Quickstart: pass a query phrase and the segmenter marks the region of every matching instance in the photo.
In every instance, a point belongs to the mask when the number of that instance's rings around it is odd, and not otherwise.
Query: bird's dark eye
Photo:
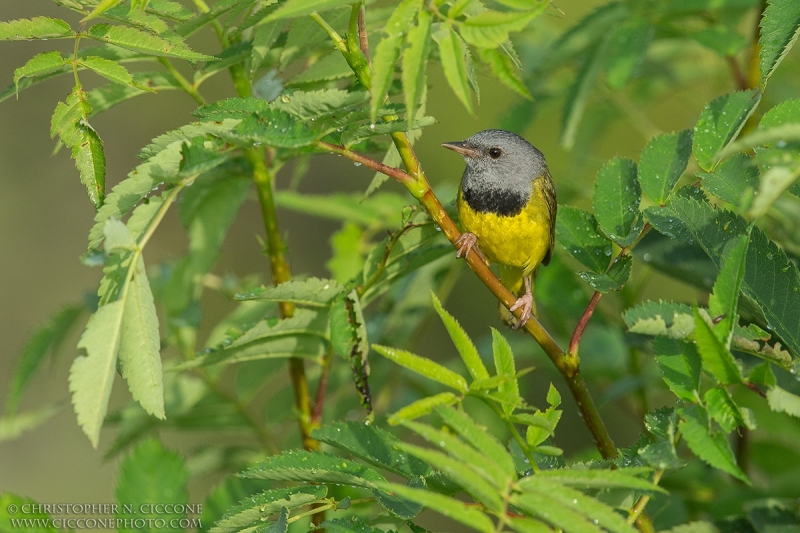
[[[494,147],[496,148],[491,148],[488,153],[489,153],[490,157],[494,159],[498,159],[503,153],[501,149]]]

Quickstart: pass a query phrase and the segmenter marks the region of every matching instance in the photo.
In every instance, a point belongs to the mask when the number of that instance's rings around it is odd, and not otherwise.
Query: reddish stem
[[[313,426],[317,426],[321,423],[329,375],[332,365],[332,355],[330,351],[325,354],[322,369],[317,388],[314,405],[311,418],[311,422]]]
[[[580,343],[582,335],[594,311],[595,310],[602,295],[599,291],[595,291],[576,326],[569,343],[569,353],[573,355],[577,355],[579,343]]]
[[[397,168],[386,165],[368,157],[363,156],[342,146],[319,141],[315,143],[316,147],[322,150],[340,155],[374,170],[382,173],[404,184],[413,182],[413,178],[407,173]]]

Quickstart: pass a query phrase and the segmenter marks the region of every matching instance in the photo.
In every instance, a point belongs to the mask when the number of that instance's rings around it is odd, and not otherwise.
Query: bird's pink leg
[[[525,294],[517,299],[515,303],[508,309],[513,312],[517,309],[522,308],[522,312],[517,323],[511,328],[516,330],[523,326],[531,316],[533,307],[533,297],[531,289],[531,276],[525,276],[524,278]]]

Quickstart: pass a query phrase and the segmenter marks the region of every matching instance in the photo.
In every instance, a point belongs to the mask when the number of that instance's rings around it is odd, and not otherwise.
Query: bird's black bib
[[[500,216],[514,216],[520,213],[529,199],[529,195],[522,194],[516,191],[495,189],[486,189],[478,191],[470,188],[463,188],[463,199],[475,212],[488,212],[496,214]]]

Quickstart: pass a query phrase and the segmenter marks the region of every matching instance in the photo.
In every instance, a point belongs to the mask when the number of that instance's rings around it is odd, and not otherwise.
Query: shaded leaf
[[[309,486],[266,490],[249,497],[226,511],[225,515],[209,529],[209,533],[228,533],[241,530],[249,526],[261,524],[268,517],[281,513],[282,509],[292,509],[312,503],[323,498],[327,495],[327,486]]]
[[[533,100],[533,97],[525,84],[517,74],[517,69],[510,57],[493,48],[481,48],[478,53],[481,60],[489,66],[495,78],[508,88],[515,92],[526,99]]]
[[[21,354],[17,360],[14,372],[10,382],[6,405],[6,411],[13,414],[16,410],[23,393],[35,373],[50,353],[55,354],[71,330],[75,325],[86,309],[84,305],[66,307],[53,316],[47,323],[34,332],[25,345]]]
[[[703,361],[703,366],[720,384],[727,385],[741,382],[743,378],[738,364],[723,343],[719,340],[695,307],[694,313],[695,319],[695,337],[698,350]]]
[[[738,466],[725,434],[711,429],[709,425],[707,412],[701,406],[691,405],[677,410],[681,418],[679,428],[684,439],[692,451],[701,459],[713,467],[726,472],[749,485],[750,483],[746,475]]]
[[[560,139],[560,144],[567,149],[571,149],[575,143],[579,126],[587,104],[589,94],[602,68],[606,50],[610,39],[606,38],[588,52],[573,84],[570,88],[565,103],[562,124],[562,131]]]
[[[595,183],[593,199],[593,205],[598,224],[604,233],[612,240],[621,246],[631,245],[641,230],[641,216],[638,210],[641,197],[641,188],[637,179],[637,166],[632,160],[620,157],[615,157],[601,168],[598,172]]]
[[[582,272],[578,274],[583,279],[598,292],[604,293],[621,290],[630,277],[632,262],[632,256],[628,254],[618,257],[607,271],[599,274],[594,272]]]
[[[430,38],[432,15],[426,9],[419,13],[417,24],[410,27],[406,40],[407,46],[403,51],[401,60],[402,70],[401,76],[403,87],[405,105],[408,112],[408,119],[413,124],[413,118],[421,101],[426,77],[426,70],[428,57],[430,50]]]
[[[686,130],[677,133],[662,134],[653,138],[644,149],[641,154],[638,172],[638,178],[643,191],[654,203],[663,205],[686,168],[691,151],[692,143],[692,131]]]
[[[613,88],[618,89],[622,88],[626,85],[641,63],[646,53],[651,40],[655,32],[653,27],[647,21],[637,18],[633,18],[625,24],[619,25],[611,34],[608,52],[606,74],[607,83]]]
[[[761,93],[755,89],[747,91],[738,91],[721,96],[711,101],[702,111],[694,129],[693,140],[693,153],[699,164],[706,171],[713,171],[718,163],[717,154],[724,148],[736,137],[743,127],[746,121],[753,112],[761,99]]]
[[[701,364],[701,359],[694,344],[666,338],[657,338],[652,342],[656,361],[661,372],[663,380],[674,394],[680,398],[690,402],[696,402],[699,396],[699,387]]]
[[[734,155],[717,166],[712,173],[698,173],[704,189],[725,201],[738,206],[747,190],[756,191],[759,185],[759,174],[758,169],[747,155],[739,153]]]
[[[595,272],[604,272],[608,267],[612,249],[612,243],[601,233],[595,216],[588,212],[568,205],[561,205],[558,210],[556,225],[556,241],[562,246],[576,259]]]
[[[315,439],[348,452],[361,459],[405,477],[419,476],[428,477],[434,473],[428,465],[405,452],[400,450],[397,446],[401,441],[390,433],[373,425],[351,421],[349,422],[335,422],[315,429],[312,434]]]

